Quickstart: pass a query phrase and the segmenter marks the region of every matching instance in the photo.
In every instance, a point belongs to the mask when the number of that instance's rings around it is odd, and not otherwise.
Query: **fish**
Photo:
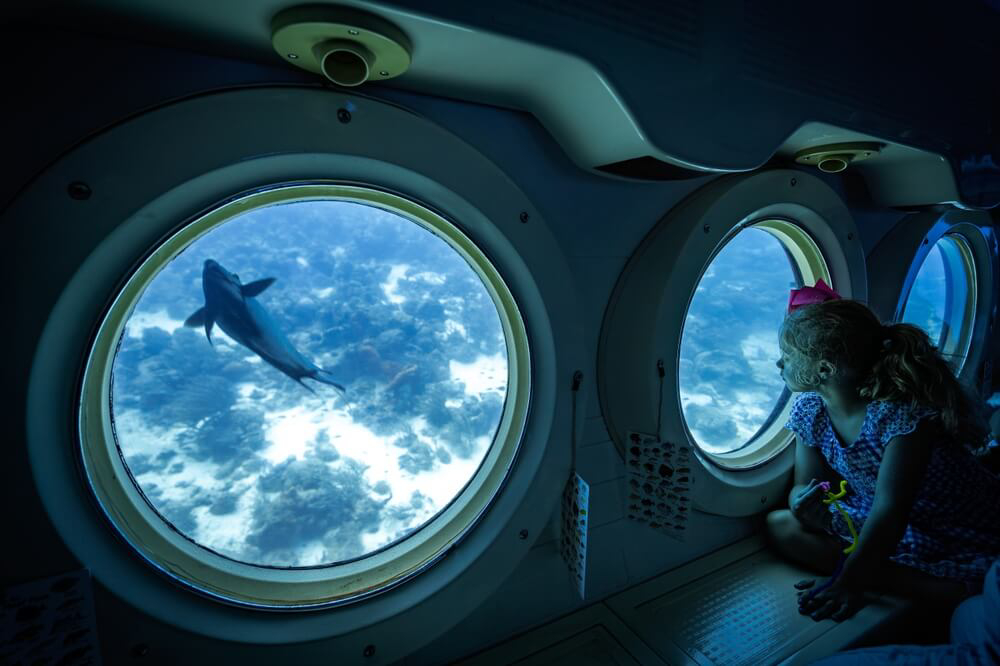
[[[203,328],[210,345],[213,327],[216,323],[229,337],[256,354],[264,361],[315,394],[314,390],[301,380],[307,378],[332,386],[344,394],[347,390],[326,370],[317,366],[296,349],[256,298],[277,280],[273,277],[263,278],[244,285],[237,274],[230,272],[214,259],[206,259],[203,266],[202,281],[205,305],[193,313],[184,323],[186,327]]]

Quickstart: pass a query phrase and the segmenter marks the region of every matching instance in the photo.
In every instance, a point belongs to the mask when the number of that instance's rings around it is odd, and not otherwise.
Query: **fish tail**
[[[318,367],[312,374],[312,378],[322,383],[332,386],[341,392],[346,393],[345,387],[333,380],[331,373]]]

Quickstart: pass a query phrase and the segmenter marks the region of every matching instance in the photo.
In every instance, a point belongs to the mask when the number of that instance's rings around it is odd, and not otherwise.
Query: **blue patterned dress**
[[[911,511],[905,533],[890,560],[936,576],[961,581],[974,590],[980,586],[987,570],[1000,553],[1000,478],[988,471],[965,447],[944,441],[933,447],[926,474]],[[923,407],[912,408],[907,404],[883,401],[870,401],[858,440],[849,445],[841,446],[820,396],[813,392],[804,392],[795,398],[786,427],[805,445],[818,448],[831,468],[848,482],[848,494],[841,502],[859,533],[872,507],[879,468],[887,444],[895,436],[913,432],[920,421],[937,415],[934,410]],[[831,503],[832,533],[848,543],[852,540],[846,522]]]

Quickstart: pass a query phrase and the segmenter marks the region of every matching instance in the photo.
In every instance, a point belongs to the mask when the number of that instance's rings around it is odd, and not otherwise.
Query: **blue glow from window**
[[[718,252],[699,282],[685,318],[680,350],[679,390],[683,416],[694,439],[703,450],[717,454],[735,451],[750,442],[762,428],[769,424],[787,400],[788,394],[775,363],[780,356],[778,345],[778,329],[784,317],[790,288],[796,286],[796,278],[782,244],[768,232],[752,227],[740,232]]]
[[[121,453],[137,484],[155,510],[184,535],[218,553],[247,563],[274,566],[318,566],[360,557],[407,536],[445,508],[472,478],[493,442],[506,398],[508,374],[506,344],[497,308],[484,285],[466,261],[441,238],[399,215],[372,206],[340,201],[307,201],[259,207],[215,228],[166,265],[147,286],[127,322],[113,366],[112,413]],[[216,324],[210,345],[203,327],[184,327],[184,321],[206,303],[202,287],[204,260],[214,259],[246,285],[273,276],[277,281],[251,297],[304,361],[329,371],[328,377],[346,388],[345,396],[332,386],[305,379],[309,391]]]

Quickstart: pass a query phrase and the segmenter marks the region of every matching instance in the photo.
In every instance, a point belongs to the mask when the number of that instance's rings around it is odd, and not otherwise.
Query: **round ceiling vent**
[[[385,20],[365,12],[340,7],[298,7],[279,12],[272,22],[272,45],[284,60],[308,71],[322,75],[337,85],[348,87],[358,86],[371,79],[383,80],[402,75],[410,65],[410,44],[403,32]]]
[[[885,144],[875,142],[854,142],[846,143],[831,144],[807,148],[799,151],[795,156],[795,163],[817,166],[821,171],[828,173],[836,173],[845,170],[850,163],[870,158],[878,154]]]

